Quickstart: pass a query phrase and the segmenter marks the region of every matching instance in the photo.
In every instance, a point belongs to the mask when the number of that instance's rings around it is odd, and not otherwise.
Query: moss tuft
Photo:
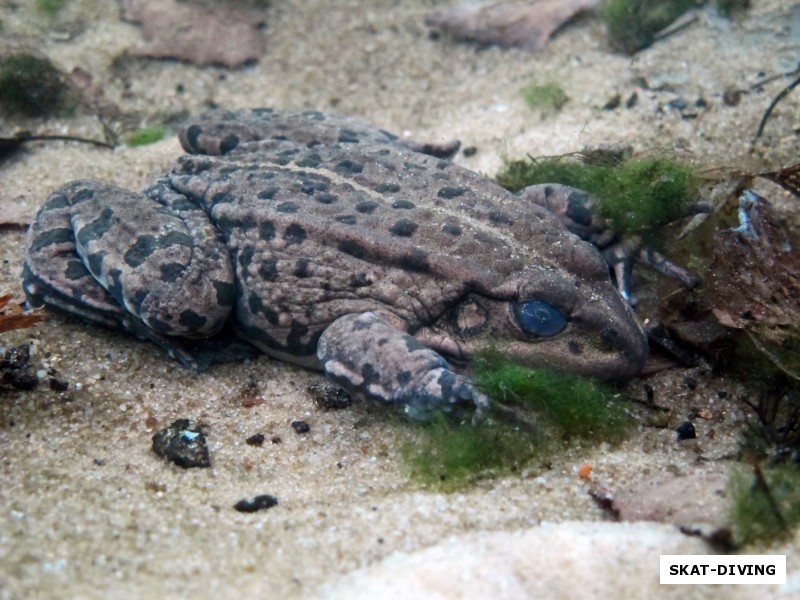
[[[69,109],[74,105],[74,99],[64,76],[49,59],[24,52],[19,52],[0,57],[0,104],[6,111],[32,116],[45,116]]]
[[[165,138],[167,134],[166,129],[160,126],[153,126],[140,129],[131,134],[126,140],[126,145],[133,147],[151,144],[159,141]]]
[[[64,5],[64,0],[36,0],[35,3],[37,10],[51,18],[56,16],[60,12]]]
[[[499,475],[517,470],[534,458],[542,445],[538,439],[506,425],[484,424],[476,427],[468,423],[456,424],[440,415],[419,431],[419,437],[403,446],[402,453],[412,478],[424,484],[434,486],[444,491],[451,491],[487,475]]]
[[[523,89],[523,96],[526,103],[531,109],[540,109],[543,113],[558,112],[568,102],[569,98],[563,89],[558,84],[554,83],[537,84],[536,82],[532,82]]]
[[[625,409],[625,404],[611,388],[590,379],[543,369],[535,369],[516,365],[496,355],[487,354],[475,363],[477,384],[492,398],[533,410],[541,419],[543,425],[548,424],[565,439],[578,438],[601,442],[620,442],[629,430],[631,420]]]
[[[770,542],[777,538],[787,536],[792,528],[800,523],[800,471],[794,464],[785,464],[762,469],[756,467],[755,476],[738,471],[731,472],[728,485],[728,494],[731,500],[731,519],[734,531],[734,540],[737,545],[745,545],[759,541]]]
[[[609,38],[614,47],[626,53],[631,54],[652,44],[656,38],[656,34],[668,26],[683,13],[699,4],[696,0],[608,0],[604,7],[603,14],[607,27]]]
[[[650,234],[667,224],[685,215],[685,205],[697,197],[699,181],[689,165],[662,157],[646,157],[630,158],[617,165],[603,163],[587,164],[564,157],[510,162],[497,177],[498,183],[512,191],[518,191],[527,186],[544,183],[560,183],[584,190],[597,198],[599,214],[610,222],[615,231],[621,235],[629,233]]]

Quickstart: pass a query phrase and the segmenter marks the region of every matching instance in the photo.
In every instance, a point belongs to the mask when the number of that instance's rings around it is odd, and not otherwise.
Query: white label
[[[786,555],[660,555],[660,584],[786,584]]]

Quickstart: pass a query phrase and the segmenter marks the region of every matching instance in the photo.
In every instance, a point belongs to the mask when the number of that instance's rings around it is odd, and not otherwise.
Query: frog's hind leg
[[[166,190],[149,190],[147,197],[94,181],[75,181],[53,193],[39,212],[27,235],[23,274],[23,283],[30,305],[47,305],[104,326],[122,329],[158,344],[187,366],[198,367],[197,362],[182,347],[182,342],[173,336],[206,337],[220,329],[232,307],[234,294],[232,270],[227,250],[197,207],[190,213],[189,202]]]

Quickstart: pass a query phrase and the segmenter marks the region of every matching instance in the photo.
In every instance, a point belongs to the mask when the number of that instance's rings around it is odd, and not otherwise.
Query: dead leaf
[[[797,249],[800,242],[774,215],[771,203],[748,189],[740,200],[740,219],[744,221],[738,228],[719,231],[714,240],[714,257],[709,270],[709,298],[714,316],[721,325],[755,334],[773,343],[780,344],[797,335],[800,330],[800,253]]]
[[[774,172],[760,173],[759,176],[770,180],[778,184],[790,192],[796,197],[800,197],[800,162],[789,167]]]
[[[0,297],[0,333],[4,333],[13,330],[27,328],[45,320],[47,316],[43,310],[39,309],[35,309],[32,311],[25,312],[21,302],[15,302],[13,294],[8,294]]]
[[[262,28],[264,23],[262,11],[233,6],[223,3],[210,7],[173,0],[122,0],[125,21],[142,24],[142,36],[147,43],[143,46],[129,50],[130,55],[154,58],[173,58],[199,65],[222,65],[236,68],[247,62],[256,60],[263,54],[265,42]]]
[[[460,37],[486,44],[496,44],[502,47],[517,47],[527,50],[534,51],[544,47],[553,33],[580,12],[594,8],[600,4],[600,0],[538,0],[525,2],[518,1],[497,3],[490,5],[462,4],[448,10],[431,13],[425,19],[425,24],[431,27],[436,27]]]

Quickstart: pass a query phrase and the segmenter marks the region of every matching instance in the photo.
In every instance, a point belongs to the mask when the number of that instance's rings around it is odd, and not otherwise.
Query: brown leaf
[[[709,297],[714,315],[719,323],[726,327],[748,331],[779,345],[797,334],[800,329],[800,257],[798,236],[794,235],[774,216],[771,203],[748,189],[740,200],[740,212],[745,222],[739,228],[722,230],[715,235],[713,261],[709,269]]]
[[[239,8],[221,3],[212,7],[185,2],[180,3],[175,0],[122,0],[125,21],[142,24],[142,35],[147,43],[143,46],[129,50],[131,55],[155,58],[175,58],[199,65],[222,65],[236,68],[249,61],[256,61],[264,52],[263,20],[261,11]]]
[[[761,173],[759,175],[774,182],[783,187],[797,197],[800,197],[800,163],[775,172]]]
[[[552,34],[578,13],[598,6],[601,0],[535,0],[526,2],[518,1],[504,2],[488,5],[463,4],[448,10],[431,13],[424,19],[427,26],[440,28],[459,37],[487,44],[496,44],[502,47],[517,47],[532,51],[537,50],[545,46]]]
[[[37,309],[25,313],[21,303],[17,302],[13,302],[15,296],[8,294],[0,297],[0,333],[4,333],[13,330],[27,328],[45,320],[47,317],[43,310]]]

